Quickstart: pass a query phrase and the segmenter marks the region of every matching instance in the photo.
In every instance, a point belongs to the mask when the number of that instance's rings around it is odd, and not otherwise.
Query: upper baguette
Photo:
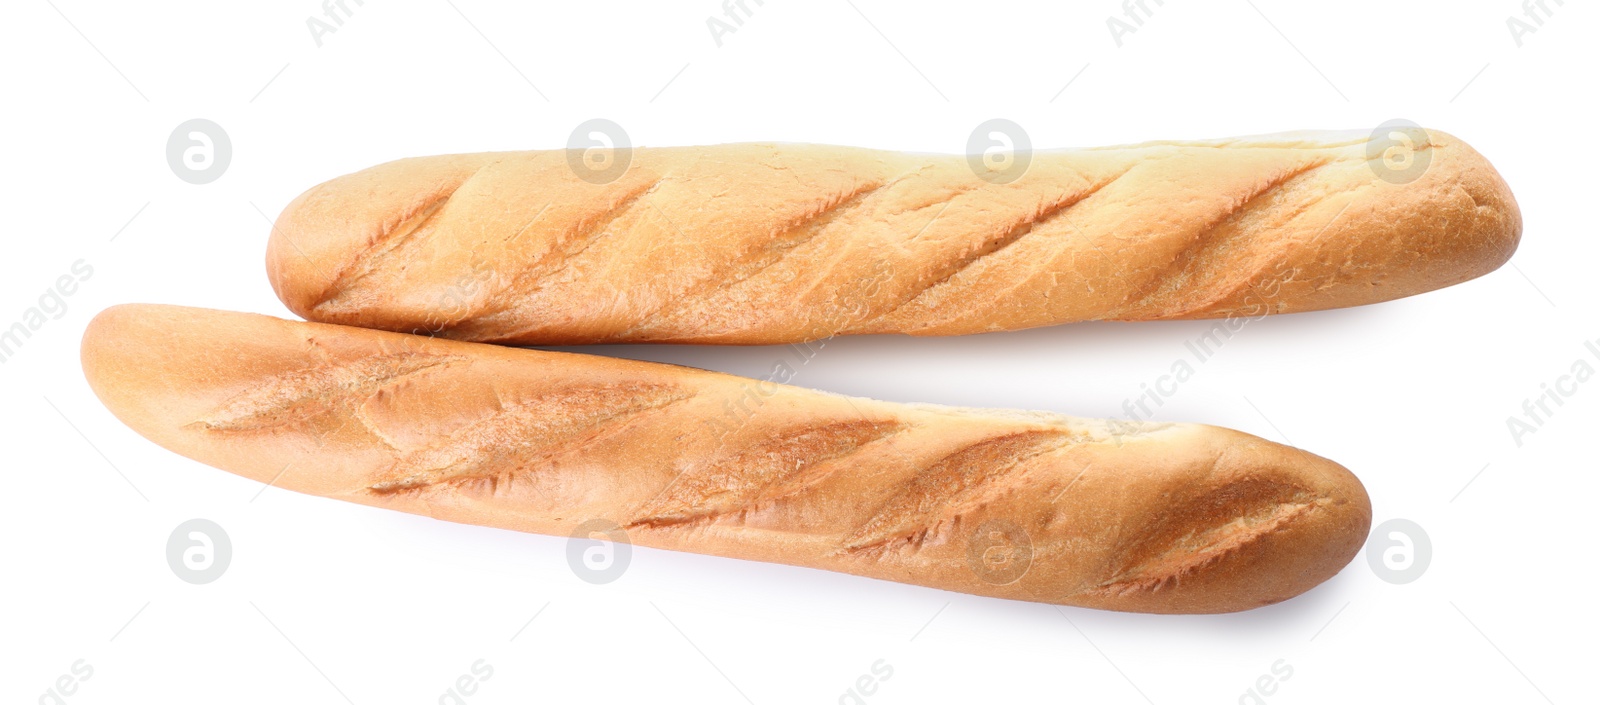
[[[1334,575],[1356,554],[1366,537],[1371,509],[1362,484],[1343,467],[1317,456],[1224,428],[1183,424],[1117,424],[1039,413],[971,410],[856,399],[677,366],[466,343],[235,313],[152,305],[112,307],[92,320],[82,343],[82,360],[91,388],[118,418],[156,443],[198,461],[287,489],[469,523],[563,536],[596,517],[621,525],[635,544],[807,566],[983,595],[1126,611],[1200,613],[1241,610],[1288,599]]]
[[[578,177],[562,150],[427,157],[395,161],[315,186],[288,205],[276,224],[267,253],[268,276],[286,306],[307,319],[485,342],[559,344],[638,341],[767,344],[863,333],[947,335],[1018,329],[1077,321],[1201,318],[1303,311],[1376,303],[1451,285],[1492,271],[1512,255],[1521,234],[1521,215],[1507,185],[1483,157],[1452,135],[1417,129],[1404,178],[1386,180],[1389,154],[1374,158],[1368,133],[1318,133],[1035,153],[1025,174],[1009,184],[980,179],[963,156],[907,154],[828,146],[751,144],[633,150],[628,170],[602,186]]]

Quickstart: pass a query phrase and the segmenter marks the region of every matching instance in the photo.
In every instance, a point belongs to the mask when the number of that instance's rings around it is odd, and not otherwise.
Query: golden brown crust
[[[586,520],[602,518],[624,527],[635,544],[806,566],[989,596],[1129,611],[1198,613],[1242,610],[1290,598],[1331,577],[1355,555],[1366,536],[1371,510],[1361,483],[1333,461],[1234,431],[1188,424],[1121,424],[1038,413],[957,409],[857,399],[681,367],[573,354],[513,349],[235,313],[152,305],[126,305],[101,312],[85,333],[81,357],[89,383],[109,409],[137,432],[181,455],[279,487],[455,521],[566,536]]]
[[[485,342],[552,344],[643,342],[781,343],[860,333],[954,335],[1083,321],[1200,318],[1314,310],[1380,302],[1446,286],[1490,272],[1510,257],[1520,237],[1521,216],[1506,184],[1482,156],[1447,133],[1419,130],[1411,158],[1427,167],[1404,179],[1388,179],[1365,134],[1321,133],[1035,153],[1025,175],[1011,183],[990,183],[973,174],[964,157],[892,153],[841,147],[751,144],[633,150],[630,168],[611,184],[593,185],[575,176],[561,150],[417,158],[386,164],[319,185],[286,208],[272,236],[267,270],[288,308],[309,319]]]

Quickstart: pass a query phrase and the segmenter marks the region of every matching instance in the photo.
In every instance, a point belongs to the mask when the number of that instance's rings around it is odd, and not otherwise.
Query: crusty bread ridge
[[[516,349],[234,313],[157,305],[123,305],[97,315],[84,336],[81,359],[91,388],[119,419],[156,443],[198,461],[286,489],[468,523],[563,536],[597,517],[618,524],[639,545],[806,566],[989,596],[1126,611],[1199,614],[1242,610],[1289,599],[1334,575],[1360,550],[1370,523],[1369,499],[1357,478],[1330,460],[1234,431],[1191,424],[1119,424],[1040,413],[990,412],[858,399],[682,367],[574,354]]]
[[[1076,321],[1203,318],[1315,310],[1380,302],[1447,286],[1491,272],[1511,256],[1521,235],[1521,215],[1507,185],[1482,155],[1448,133],[1419,130],[1410,158],[1425,169],[1391,180],[1367,133],[1305,133],[1201,142],[1158,142],[1126,147],[1036,152],[1022,177],[1005,184],[979,178],[963,156],[908,154],[843,147],[759,144],[633,149],[627,170],[605,185],[579,179],[562,150],[408,158],[335,179],[304,192],[277,219],[267,255],[268,278],[287,307],[307,319],[485,342],[540,344],[619,342],[783,343],[862,333],[948,335],[1028,328]]]

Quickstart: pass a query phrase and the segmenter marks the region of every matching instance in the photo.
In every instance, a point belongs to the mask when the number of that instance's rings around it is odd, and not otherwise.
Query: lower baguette
[[[1294,597],[1334,575],[1358,552],[1370,524],[1370,502],[1358,479],[1330,460],[1235,431],[1191,424],[1119,423],[1026,412],[959,409],[858,399],[671,365],[491,346],[235,313],[155,305],[125,305],[102,312],[88,327],[81,350],[85,373],[96,394],[119,419],[152,441],[195,460],[287,489],[460,522],[566,536],[593,518],[615,522],[633,544],[812,567],[981,595],[1105,609],[1165,613],[1213,613],[1249,609]]]

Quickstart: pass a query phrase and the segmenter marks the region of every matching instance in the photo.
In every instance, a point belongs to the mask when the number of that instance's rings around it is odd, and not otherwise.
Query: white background
[[[723,9],[712,1],[575,3],[558,9],[470,0],[366,1],[317,47],[305,20],[324,11],[314,0],[256,3],[17,0],[0,23],[7,237],[0,263],[0,326],[10,326],[79,258],[95,273],[0,369],[5,488],[0,498],[5,600],[0,600],[0,700],[33,704],[81,659],[94,672],[65,702],[436,703],[479,658],[495,670],[465,702],[837,703],[878,660],[894,670],[862,702],[1240,703],[1276,663],[1293,669],[1261,703],[1593,701],[1593,527],[1600,383],[1581,385],[1537,432],[1515,442],[1506,421],[1580,359],[1600,369],[1583,341],[1600,339],[1595,283],[1596,13],[1592,3],[1547,1],[1542,27],[1514,42],[1506,18],[1525,12],[1517,2],[1165,2],[1117,47],[1106,24],[1120,4],[988,2],[959,7],[876,0],[765,0],[718,48],[705,22]],[[1118,614],[980,598],[817,571],[639,549],[621,581],[593,587],[568,569],[563,539],[463,526],[284,492],[188,461],[139,438],[98,404],[80,375],[77,341],[96,311],[120,302],[161,302],[288,315],[269,289],[262,264],[270,217],[311,184],[394,158],[436,153],[561,147],[581,120],[612,118],[642,146],[777,139],[959,153],[978,122],[1000,116],[1023,124],[1039,149],[1320,128],[1367,129],[1395,117],[1456,133],[1490,158],[1514,189],[1525,215],[1525,241],[1510,265],[1478,280],[1402,302],[1253,321],[1158,410],[1156,419],[1217,423],[1296,445],[1345,463],[1367,483],[1378,520],[1410,518],[1432,537],[1433,559],[1421,580],[1387,584],[1360,558],[1327,584],[1287,603],[1236,615],[1180,617]],[[1107,418],[1168,370],[1207,322],[1083,325],[954,339],[855,338],[833,341],[792,379],[798,385],[892,400],[1042,409]],[[233,539],[233,562],[220,581],[198,587],[176,579],[163,554],[169,532],[192,516],[215,520]],[[198,116],[225,127],[235,154],[220,181],[191,186],[169,170],[164,145],[177,124]],[[626,346],[590,350],[764,377],[781,349]]]

